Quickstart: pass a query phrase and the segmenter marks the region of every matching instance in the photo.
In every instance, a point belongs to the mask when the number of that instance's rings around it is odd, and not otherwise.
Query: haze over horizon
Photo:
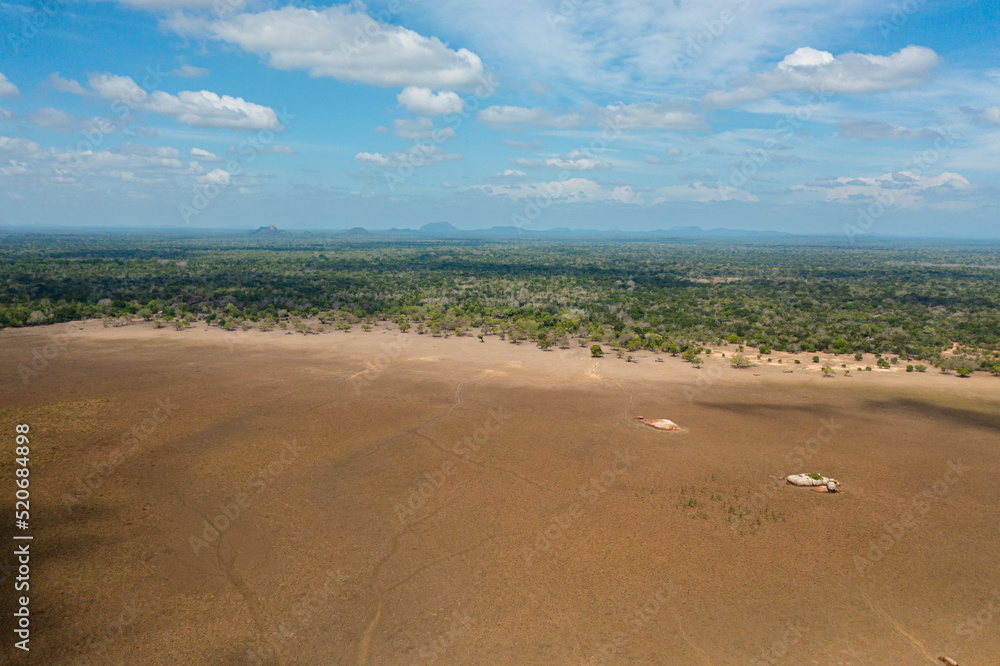
[[[0,65],[0,226],[252,228],[274,224],[281,229],[410,228],[446,221],[463,230],[513,225],[531,231],[556,228],[638,231],[690,226],[814,234],[1000,238],[996,217],[1000,179],[1000,66],[996,44],[998,6],[988,2],[809,2],[734,0],[662,3],[640,0],[488,3],[416,0],[306,6],[238,0],[123,0],[39,5],[21,1],[0,5],[5,53]]]

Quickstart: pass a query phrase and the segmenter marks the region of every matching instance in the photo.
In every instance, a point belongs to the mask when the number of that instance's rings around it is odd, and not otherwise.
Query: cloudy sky
[[[332,5],[241,0],[43,0],[0,2],[0,225],[172,227],[392,228],[447,221],[463,229],[509,224],[533,230],[557,227],[643,230],[688,225],[832,234],[1000,236],[1000,51],[997,47],[999,7],[995,1],[874,0],[400,0]]]

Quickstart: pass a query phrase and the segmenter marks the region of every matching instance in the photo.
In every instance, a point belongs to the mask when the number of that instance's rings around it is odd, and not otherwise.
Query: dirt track
[[[353,332],[310,336],[201,330],[178,332],[88,323],[57,343],[36,375],[18,375],[59,328],[0,331],[0,427],[11,442],[15,422],[32,426],[32,659],[42,663],[302,663],[450,663],[917,664],[948,654],[964,665],[993,663],[1000,652],[999,380],[881,372],[826,379],[808,365],[733,370],[714,357],[701,372],[675,358],[591,359],[584,348],[545,352],[496,340]],[[845,493],[825,496],[774,482],[777,474],[813,471],[839,479]],[[634,415],[675,420],[686,432],[660,432],[634,421]],[[2,587],[3,636],[10,637],[10,576]],[[4,506],[12,496],[10,446],[2,458]]]

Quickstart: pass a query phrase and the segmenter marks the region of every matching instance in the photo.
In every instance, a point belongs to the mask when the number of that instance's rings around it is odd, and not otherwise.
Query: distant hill
[[[427,235],[455,235],[465,233],[448,222],[439,222],[437,223],[429,223],[424,225],[417,230],[419,233]]]
[[[348,229],[343,232],[344,235],[349,236],[372,236],[374,235],[372,231],[370,231],[363,227],[353,227],[355,228]]]
[[[282,233],[282,232],[278,230],[276,226],[272,224],[268,226],[262,226],[255,230],[250,232],[252,236],[253,235],[272,235]]]

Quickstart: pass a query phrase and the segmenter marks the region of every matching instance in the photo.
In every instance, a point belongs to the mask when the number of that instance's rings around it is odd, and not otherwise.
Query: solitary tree
[[[739,369],[751,367],[753,362],[743,354],[737,354],[732,357],[730,362],[734,367]]]
[[[591,356],[594,358],[599,358],[603,356],[603,348],[599,345],[595,344],[590,347]]]

